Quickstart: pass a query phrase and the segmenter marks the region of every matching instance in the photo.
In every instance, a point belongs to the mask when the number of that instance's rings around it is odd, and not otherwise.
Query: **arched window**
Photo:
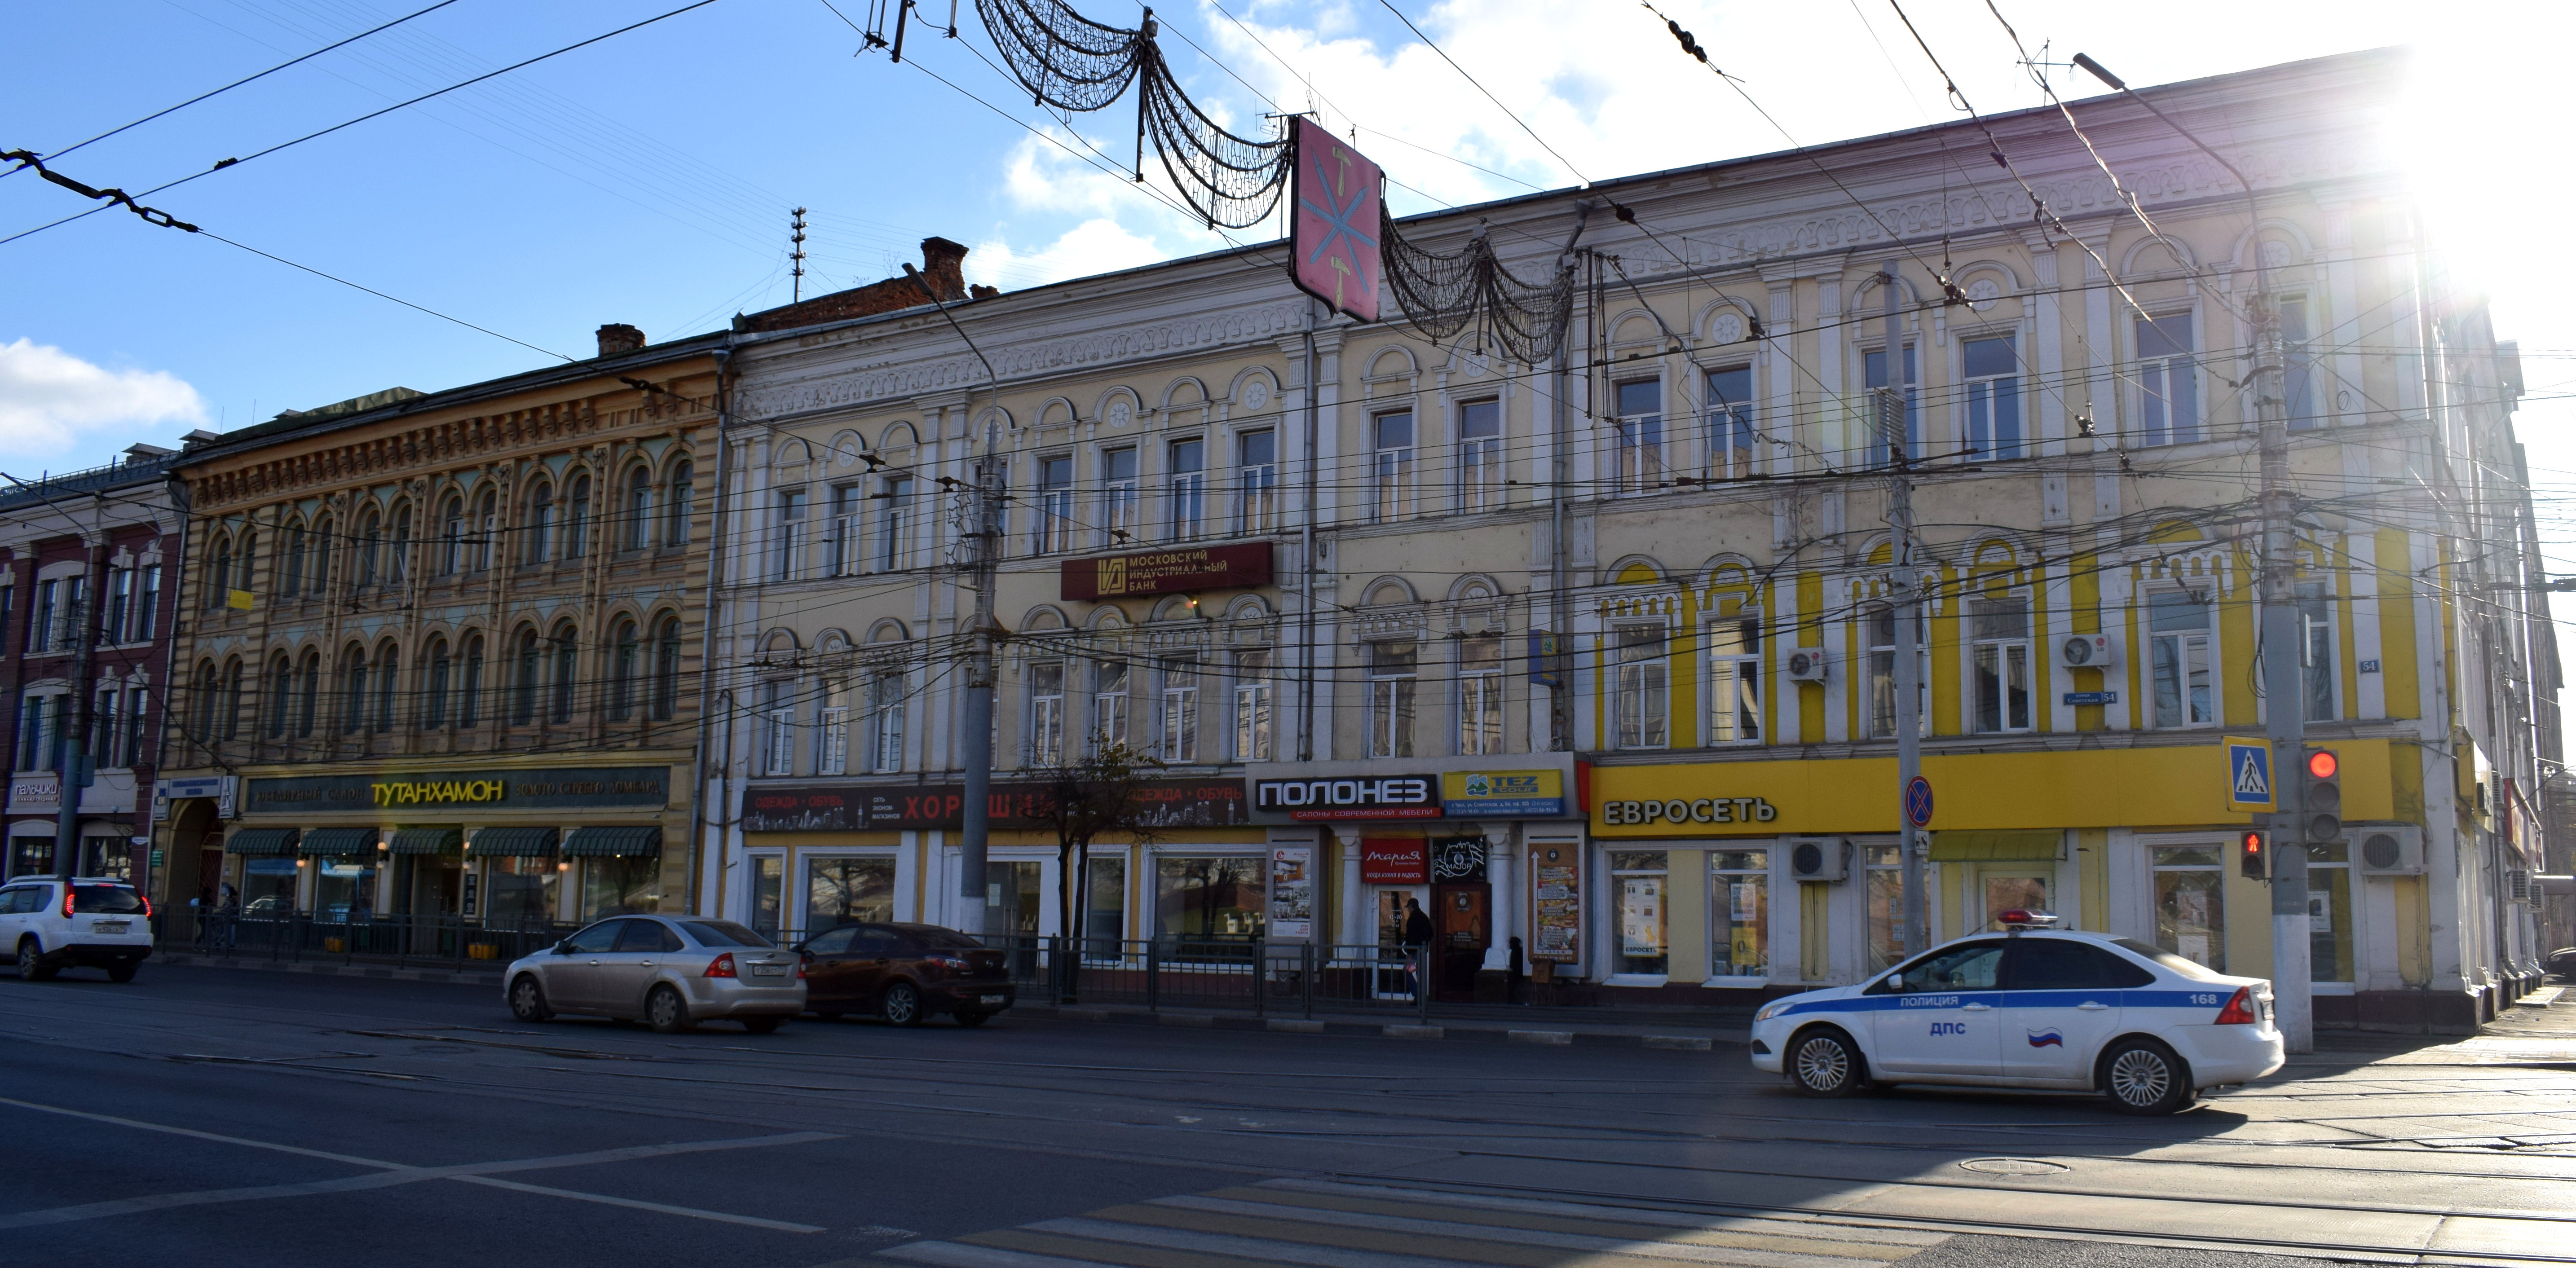
[[[464,502],[461,496],[451,495],[442,507],[440,534],[441,561],[440,569],[441,575],[455,575],[465,567],[467,537]]]
[[[639,637],[637,625],[631,619],[618,622],[614,638],[610,674],[610,692],[608,704],[608,718],[613,721],[626,721],[632,717],[639,666]]]
[[[655,721],[668,721],[675,717],[681,654],[681,627],[677,616],[663,618],[657,629],[652,714]]]
[[[424,663],[419,724],[423,730],[435,730],[445,726],[448,714],[448,694],[451,688],[451,666],[448,643],[442,638],[434,638],[430,644]]]
[[[578,662],[579,646],[576,627],[568,622],[557,627],[552,637],[554,665],[552,674],[550,715],[554,722],[569,722],[573,717],[578,679]]]
[[[287,529],[285,555],[280,572],[280,589],[283,597],[298,597],[303,591],[308,549],[307,530],[299,521]]]
[[[542,657],[536,632],[532,629],[521,632],[515,652],[515,665],[509,721],[511,725],[526,725],[534,721],[542,666]]]
[[[210,743],[217,737],[218,723],[217,714],[221,696],[221,682],[219,670],[211,660],[200,663],[195,676],[195,699],[193,703],[194,718],[191,738],[201,745]]]
[[[206,582],[203,606],[210,610],[226,607],[229,597],[228,592],[233,574],[233,544],[230,534],[218,531],[209,542],[206,559]]]
[[[326,594],[335,544],[336,524],[332,518],[326,516],[319,519],[313,531],[309,556],[310,570],[307,580],[307,593],[316,596]]]
[[[363,587],[377,584],[383,576],[380,572],[382,551],[381,533],[382,525],[377,511],[372,506],[361,513],[357,531],[355,568],[357,585]]]
[[[396,724],[397,694],[398,650],[395,641],[387,640],[379,646],[375,670],[374,731],[389,732]]]
[[[626,494],[624,544],[626,550],[639,551],[646,549],[650,544],[653,518],[654,487],[650,470],[639,465],[630,472]]]
[[[532,565],[547,562],[551,557],[556,511],[553,489],[549,482],[539,481],[530,497],[527,539],[524,554],[525,562]]]
[[[286,734],[291,716],[291,691],[293,683],[293,669],[290,661],[282,652],[271,664],[265,691],[267,720],[265,733],[272,739],[281,738]]]
[[[494,566],[499,535],[497,490],[486,489],[478,500],[473,529],[475,536],[474,566],[477,571],[488,571]]]
[[[218,726],[220,737],[227,740],[239,737],[244,702],[246,669],[242,661],[234,658],[227,666]]]
[[[237,580],[233,588],[245,591],[252,591],[259,540],[257,532],[245,532],[241,540],[237,556]]]
[[[296,734],[300,737],[312,736],[317,722],[319,700],[322,690],[322,659],[318,651],[310,651],[305,656],[301,679],[296,722]]]
[[[370,669],[364,647],[353,644],[344,653],[341,671],[340,731],[345,734],[353,734],[361,730],[365,721],[365,707],[369,697]]]
[[[409,554],[412,538],[412,508],[407,504],[398,504],[393,515],[393,529],[387,570],[390,583],[398,587],[407,581]]]
[[[668,485],[666,523],[664,546],[673,548],[686,547],[691,537],[691,519],[693,495],[693,464],[684,457],[673,466]]]
[[[565,557],[575,559],[585,557],[588,552],[591,521],[591,480],[587,474],[578,474],[570,481],[564,550]]]
[[[458,725],[464,728],[479,727],[484,681],[485,649],[482,637],[478,634],[468,637],[464,645],[462,673],[457,705]]]

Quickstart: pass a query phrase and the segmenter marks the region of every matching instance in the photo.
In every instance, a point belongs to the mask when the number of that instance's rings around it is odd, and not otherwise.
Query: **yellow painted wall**
[[[1709,930],[1707,925],[1709,884],[1705,851],[1674,849],[1667,853],[1666,914],[1669,949],[1668,977],[1675,982],[1699,983],[1709,976],[1710,959]]]
[[[1801,980],[1810,982],[1823,981],[1830,977],[1829,935],[1831,927],[1830,885],[1800,882],[1795,885],[1799,895],[1801,924]]]
[[[1822,574],[1814,572],[1802,572],[1797,576],[1796,591],[1800,621],[1795,646],[1823,647],[1821,613],[1823,600]],[[1796,685],[1800,721],[1800,739],[1806,743],[1821,743],[1825,737],[1825,692],[1822,683],[1800,683]]]
[[[2377,581],[2383,688],[2387,716],[2393,719],[2420,717],[2420,665],[2416,643],[2416,593],[2411,571],[2406,565],[2410,557],[2407,531],[2390,527],[2376,532]]]
[[[2077,832],[2076,856],[2079,866],[2079,887],[2081,915],[2076,927],[2099,932],[2108,930],[2108,831],[2101,829],[2082,829]]]

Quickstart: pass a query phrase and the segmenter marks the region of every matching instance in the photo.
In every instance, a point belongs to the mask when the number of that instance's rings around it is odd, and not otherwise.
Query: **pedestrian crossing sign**
[[[2271,755],[2268,740],[2229,737],[2223,741],[2228,789],[2228,809],[2237,812],[2268,812],[2276,808],[2271,771]]]

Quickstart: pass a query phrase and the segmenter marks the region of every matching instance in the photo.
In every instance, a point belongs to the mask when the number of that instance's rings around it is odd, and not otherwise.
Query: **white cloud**
[[[1150,236],[1141,236],[1108,217],[1095,217],[1073,227],[1044,249],[1024,252],[997,238],[976,244],[971,257],[982,272],[1008,275],[1017,285],[1030,286],[1132,268],[1170,258],[1173,254]]]
[[[192,386],[166,371],[109,370],[49,345],[39,345],[24,337],[0,347],[0,450],[17,457],[46,457],[70,449],[86,434],[203,423],[207,417],[204,401]]]

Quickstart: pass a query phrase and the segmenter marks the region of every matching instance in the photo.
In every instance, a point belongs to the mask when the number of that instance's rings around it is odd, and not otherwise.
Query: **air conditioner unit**
[[[1816,837],[1812,838],[1789,838],[1784,842],[1789,854],[1790,870],[1794,880],[1805,882],[1837,882],[1846,879],[1848,847],[1842,837]]]
[[[2057,639],[2057,665],[2071,669],[2106,669],[2115,667],[2119,663],[2120,641],[2114,634],[2072,634]]]
[[[1794,648],[1787,655],[1787,672],[1790,680],[1822,683],[1826,680],[1829,660],[1826,650],[1819,648]]]
[[[2353,861],[2362,875],[2421,875],[2424,870],[2421,829],[2413,826],[2365,826],[2347,826],[2346,832],[2354,848]]]

